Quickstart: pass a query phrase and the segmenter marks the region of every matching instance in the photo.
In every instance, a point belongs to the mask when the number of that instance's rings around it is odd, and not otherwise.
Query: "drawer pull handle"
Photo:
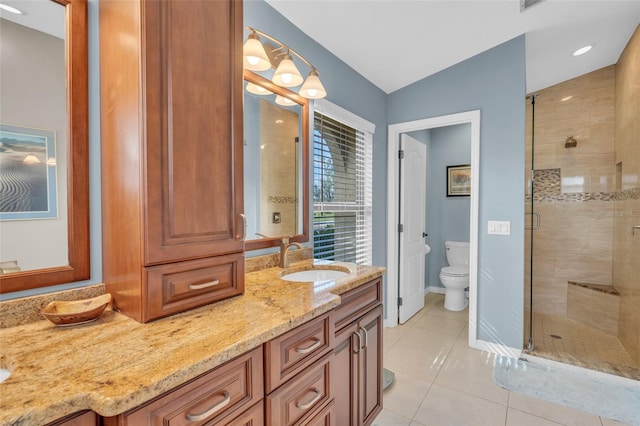
[[[214,280],[212,281],[200,284],[190,284],[189,287],[190,290],[198,290],[215,286],[221,283],[220,282],[219,280]]]
[[[361,349],[363,349],[367,347],[368,345],[368,333],[365,327],[360,327],[360,329],[363,333],[364,337],[364,341],[363,345]]]
[[[308,402],[303,404],[303,403],[298,402],[297,401],[296,406],[298,409],[305,410],[311,407],[321,399],[323,395],[316,389],[314,387],[313,391],[316,395]]]
[[[187,421],[194,422],[204,420],[212,415],[229,404],[231,400],[231,397],[229,392],[225,390],[223,394],[224,398],[223,400],[212,407],[206,411],[202,413],[198,414],[187,413],[185,417]]]
[[[295,348],[296,352],[302,354],[306,354],[312,351],[318,347],[322,344],[321,340],[318,338],[314,338],[314,344],[313,342],[310,346],[303,348]]]
[[[352,341],[354,336],[357,336],[358,340],[358,342],[357,346],[352,343],[353,347],[353,353],[357,354],[361,352],[362,348],[362,338],[359,332],[354,332],[351,337]]]

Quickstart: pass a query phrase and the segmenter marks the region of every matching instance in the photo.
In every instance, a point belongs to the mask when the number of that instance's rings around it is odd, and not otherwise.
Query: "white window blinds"
[[[314,118],[314,180],[313,188],[314,210],[314,257],[363,264],[372,264],[372,133],[352,127],[315,110]]]

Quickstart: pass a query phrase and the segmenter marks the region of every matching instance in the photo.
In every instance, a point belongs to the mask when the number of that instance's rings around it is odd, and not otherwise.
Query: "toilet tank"
[[[469,242],[445,241],[445,249],[447,261],[450,266],[468,266],[469,264],[470,253]]]

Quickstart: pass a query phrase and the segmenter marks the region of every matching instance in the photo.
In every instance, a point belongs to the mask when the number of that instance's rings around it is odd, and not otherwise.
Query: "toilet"
[[[445,241],[445,250],[447,261],[449,266],[442,267],[439,275],[441,283],[445,286],[445,300],[444,305],[445,309],[452,311],[463,311],[468,305],[468,301],[465,295],[465,290],[469,285],[469,261],[470,255],[469,242]]]

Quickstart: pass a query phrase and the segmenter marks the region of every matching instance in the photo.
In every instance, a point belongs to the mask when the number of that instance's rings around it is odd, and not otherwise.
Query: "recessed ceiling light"
[[[0,4],[0,9],[16,14],[17,14],[21,15],[25,13],[14,7],[1,3]]]
[[[592,47],[591,45],[587,45],[577,50],[573,53],[573,56],[579,56],[588,52]]]

